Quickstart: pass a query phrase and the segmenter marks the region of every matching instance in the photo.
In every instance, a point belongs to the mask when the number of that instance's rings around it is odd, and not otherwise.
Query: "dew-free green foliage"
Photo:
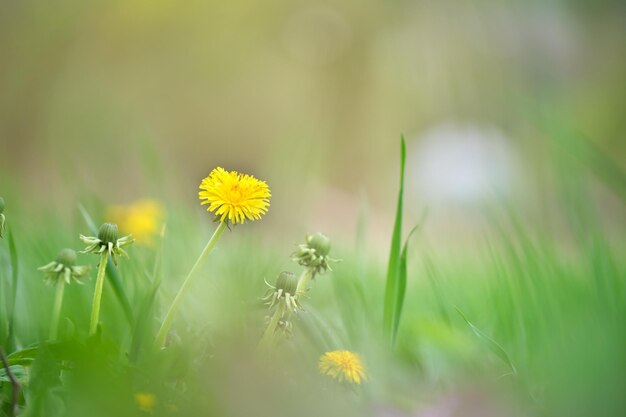
[[[386,281],[384,301],[383,330],[389,339],[392,346],[395,342],[396,335],[402,312],[402,308],[405,296],[406,286],[406,252],[408,241],[402,249],[402,231],[405,169],[406,155],[406,146],[404,136],[401,136],[401,143],[400,166],[400,185],[398,193],[395,222],[391,242]]]
[[[166,349],[154,349],[154,340],[166,310],[198,252],[216,227],[209,219],[194,215],[188,204],[162,199],[167,206],[167,232],[162,232],[153,247],[133,246],[118,267],[108,264],[98,333],[87,336],[97,257],[79,253],[79,264],[92,264],[92,280],[66,288],[57,342],[46,343],[54,292],[36,268],[49,262],[62,247],[82,249],[78,234],[94,234],[102,217],[102,202],[84,195],[79,199],[83,206],[66,212],[49,210],[36,216],[8,211],[9,232],[0,244],[0,338],[8,356],[9,370],[22,385],[18,406],[22,416],[192,416],[307,415],[364,416],[379,413],[418,415],[422,409],[439,410],[451,404],[483,410],[494,407],[506,416],[619,416],[626,406],[622,390],[626,383],[626,266],[623,235],[611,234],[602,226],[587,188],[577,180],[595,171],[578,160],[560,159],[554,164],[562,226],[561,233],[536,224],[509,202],[501,202],[486,214],[488,221],[482,243],[461,249],[440,248],[424,239],[402,238],[405,145],[402,140],[400,188],[387,272],[360,240],[356,248],[325,231],[333,241],[331,256],[343,259],[313,281],[290,338],[281,340],[270,354],[259,351],[258,344],[266,325],[267,310],[260,300],[267,290],[263,278],[271,279],[284,270],[299,271],[289,256],[299,242],[275,237],[270,243],[241,227],[225,232],[213,255],[204,266],[176,317]],[[317,373],[317,362],[324,351],[351,350],[362,356],[368,381],[358,386],[344,386]],[[7,368],[0,369],[0,417],[10,415],[12,389]],[[141,410],[134,396],[139,392],[153,395],[156,402],[151,414]],[[4,195],[8,205],[20,199],[19,194]],[[420,221],[418,230],[427,229],[429,223]],[[619,185],[621,173],[611,181]]]

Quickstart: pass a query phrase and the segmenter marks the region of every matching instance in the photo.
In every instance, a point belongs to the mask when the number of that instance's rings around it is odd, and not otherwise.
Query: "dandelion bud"
[[[77,260],[77,255],[75,251],[71,249],[66,248],[66,249],[61,250],[56,259],[56,263],[62,264],[67,267],[71,267],[75,265]]]
[[[102,242],[106,244],[111,243],[115,243],[117,241],[119,232],[118,233],[118,228],[117,224],[108,223],[104,223],[99,230],[98,237]]]
[[[307,242],[309,247],[316,251],[318,256],[325,256],[329,254],[330,248],[330,240],[327,236],[319,232],[315,234],[307,237]]]
[[[297,292],[297,288],[298,282],[294,274],[290,272],[281,272],[276,281],[276,286],[273,286],[266,282],[270,289],[263,299],[269,307],[271,309],[278,304],[284,305],[287,310],[294,313],[303,309],[299,302],[299,298]]]
[[[89,237],[82,235],[80,235],[81,240],[88,246],[81,253],[91,253],[101,255],[106,252],[110,256],[116,266],[117,264],[117,256],[121,255],[128,256],[126,252],[123,248],[133,243],[134,239],[131,234],[118,239],[118,227],[116,224],[108,223],[104,223],[99,230],[98,237]]]
[[[37,268],[45,274],[46,283],[55,283],[59,280],[63,280],[68,284],[72,281],[82,284],[81,279],[86,277],[90,268],[87,266],[76,266],[77,256],[75,251],[71,249],[63,249],[57,256],[56,260],[39,268]]]
[[[284,272],[280,273],[277,279],[276,284],[276,289],[295,296],[297,285],[297,280],[294,274],[290,272]]]
[[[5,209],[5,202],[3,198],[1,196],[0,198],[0,214],[4,214],[3,213]]]
[[[311,269],[313,275],[331,270],[329,263],[337,261],[328,256],[331,247],[330,240],[325,234],[319,232],[315,234],[306,236],[305,244],[300,244],[297,249],[292,255],[292,258],[301,265]]]

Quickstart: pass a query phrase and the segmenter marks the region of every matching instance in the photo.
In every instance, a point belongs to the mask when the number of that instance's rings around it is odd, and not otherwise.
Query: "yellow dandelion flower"
[[[202,180],[200,187],[199,197],[203,204],[209,204],[207,211],[213,212],[222,222],[226,219],[234,224],[244,223],[246,219],[253,221],[261,218],[267,211],[271,195],[268,185],[252,176],[232,171],[228,172],[219,166],[213,170],[210,175]]]
[[[156,397],[154,394],[143,392],[137,392],[134,396],[137,405],[140,410],[144,412],[149,412],[149,413],[153,412],[156,405]]]
[[[132,234],[138,244],[149,246],[153,246],[155,236],[158,234],[162,224],[164,215],[164,210],[161,204],[157,201],[150,199],[140,199],[127,206],[121,205],[116,205],[108,207],[106,213],[106,217],[108,221],[118,224],[123,233]]]
[[[327,352],[319,359],[319,369],[322,374],[330,376],[340,381],[346,381],[357,384],[360,384],[362,380],[366,381],[367,377],[365,373],[365,369],[360,356],[357,354],[346,350],[341,351],[335,351]]]

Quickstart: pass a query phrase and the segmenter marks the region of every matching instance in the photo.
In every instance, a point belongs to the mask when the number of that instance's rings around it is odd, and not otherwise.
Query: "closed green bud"
[[[279,304],[283,305],[287,310],[294,313],[298,310],[302,310],[302,307],[299,302],[299,297],[297,293],[298,281],[293,273],[284,271],[280,273],[276,281],[276,285],[274,286],[266,282],[270,289],[263,299],[271,310],[275,305]]]
[[[98,237],[104,244],[112,243],[115,244],[118,239],[118,228],[117,224],[107,223],[103,223],[99,230]]]
[[[77,255],[75,251],[71,249],[66,248],[66,249],[61,250],[56,259],[56,263],[62,264],[66,267],[71,267],[76,265],[77,257]]]
[[[327,236],[320,232],[315,234],[307,237],[307,243],[310,248],[315,250],[317,256],[326,256],[330,251],[331,246],[330,244],[330,240]]]
[[[292,295],[295,295],[297,286],[297,280],[294,274],[290,272],[284,272],[280,273],[277,279],[276,284],[276,289],[281,290],[285,293]]]
[[[5,201],[1,196],[0,199],[0,214],[2,214],[4,212],[5,208]]]
[[[331,270],[330,265],[331,262],[336,262],[337,260],[328,257],[331,247],[330,239],[324,234],[319,232],[312,235],[307,235],[304,244],[300,244],[292,255],[293,260],[297,262],[301,265],[308,268],[312,271],[312,279],[315,275]],[[307,287],[301,285],[300,289],[303,289]]]
[[[72,281],[79,283],[83,283],[81,279],[87,277],[89,270],[89,266],[76,266],[77,256],[75,251],[71,249],[64,249],[60,251],[55,260],[39,268],[40,271],[44,272],[46,281],[49,283],[55,283],[61,280],[68,284]]]
[[[134,239],[131,234],[118,239],[118,227],[116,224],[108,223],[104,223],[100,228],[97,237],[92,237],[80,235],[81,240],[88,246],[80,253],[89,253],[101,255],[105,252],[110,255],[114,264],[117,265],[117,255],[122,255],[127,256],[126,252],[123,248],[133,243]]]

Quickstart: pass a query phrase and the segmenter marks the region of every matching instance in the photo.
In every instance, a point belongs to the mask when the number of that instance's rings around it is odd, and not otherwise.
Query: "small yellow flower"
[[[253,221],[261,218],[267,211],[271,195],[268,185],[252,176],[232,171],[228,172],[219,166],[213,170],[208,176],[201,181],[199,197],[203,204],[209,204],[207,211],[213,212],[222,222],[226,219],[233,224],[244,223],[246,219]]]
[[[345,380],[352,383],[360,384],[362,380],[366,381],[367,379],[361,357],[357,354],[346,350],[341,351],[335,351],[327,352],[319,359],[319,369],[321,373],[332,377],[340,381],[340,382]]]
[[[147,246],[153,246],[155,236],[159,233],[164,215],[164,211],[162,206],[158,201],[150,199],[140,199],[127,206],[121,205],[114,205],[107,208],[106,213],[106,217],[109,222],[118,224],[123,233],[132,234],[138,243]]]
[[[156,405],[156,398],[154,394],[143,392],[137,392],[134,396],[136,402],[139,409],[144,412],[153,412]]]

